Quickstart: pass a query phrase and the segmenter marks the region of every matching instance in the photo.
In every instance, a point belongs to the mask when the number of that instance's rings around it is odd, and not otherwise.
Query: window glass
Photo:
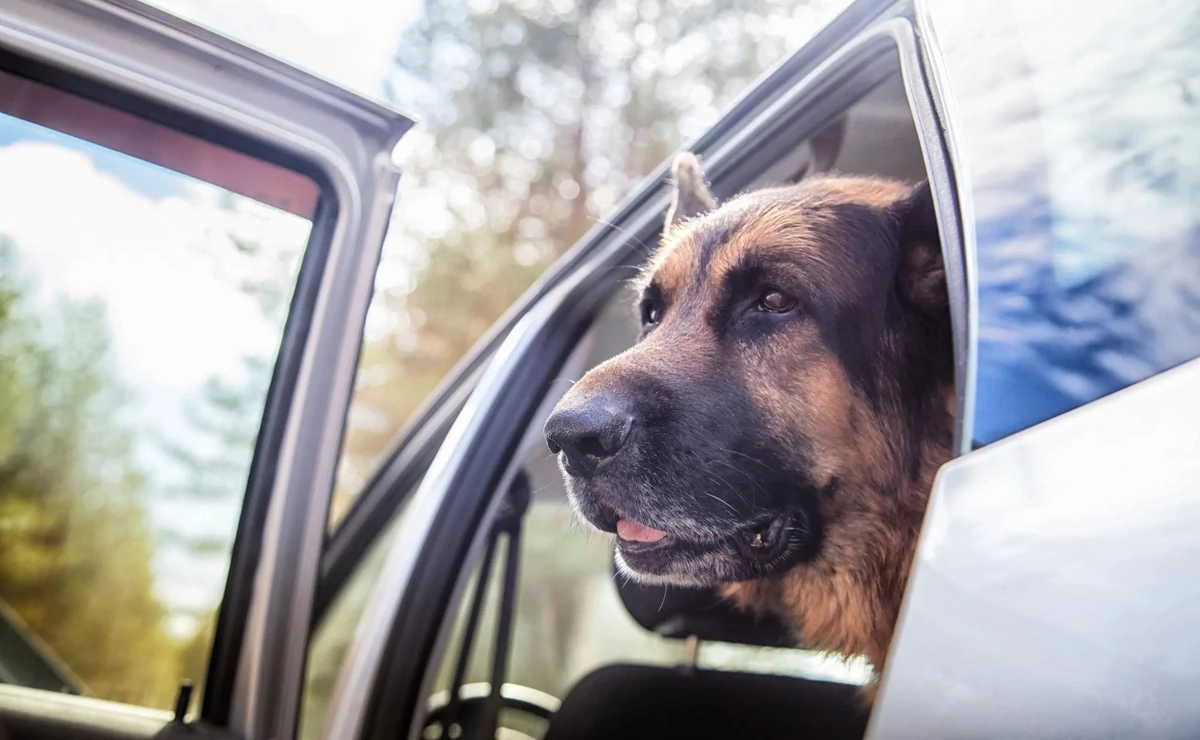
[[[550,485],[535,494],[523,523],[516,619],[506,681],[563,698],[574,683],[601,666],[622,663],[674,666],[685,660],[686,647],[684,641],[664,638],[638,625],[620,599],[612,569],[612,538],[584,531],[576,521],[561,485]],[[799,649],[775,649],[708,641],[699,649],[697,665],[708,668],[817,678],[863,684],[871,671],[862,659],[849,660]],[[489,585],[488,598],[477,632],[465,682],[489,682],[504,560],[500,549]],[[469,587],[457,613],[453,636],[443,657],[434,684],[433,693],[448,691],[452,683],[474,586]]]
[[[844,0],[754,0],[733,5],[696,0],[607,0],[585,4],[515,0],[441,0],[428,3],[401,40],[380,81],[391,100],[420,116],[423,126],[409,134],[396,216],[387,241],[368,323],[331,519],[335,526],[418,406],[499,316],[555,261],[679,146],[705,131],[728,103],[744,94],[759,74],[803,43],[848,3]]]
[[[0,73],[0,681],[169,709],[181,678],[202,684],[255,439],[298,263],[307,242],[317,188],[294,173],[22,78]]]
[[[1010,0],[977,13],[959,3],[937,2],[934,10],[957,110],[954,120],[964,146],[978,247],[978,368],[974,434],[976,444],[987,444],[1200,355],[1200,6],[1181,0],[1160,3]]]
[[[387,553],[404,523],[408,503],[406,499],[383,531],[372,544],[313,631],[310,639],[302,700],[299,737],[303,740],[317,740],[320,736],[327,706],[332,696],[340,670],[383,567]]]

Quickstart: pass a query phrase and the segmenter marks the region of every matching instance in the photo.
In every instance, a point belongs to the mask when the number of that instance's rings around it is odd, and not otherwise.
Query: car
[[[84,692],[83,684],[53,651],[25,626],[19,616],[4,602],[0,599],[0,683],[78,695]]]
[[[1200,455],[1200,112],[1200,9],[1179,0],[1158,3],[1008,0],[981,5],[947,0],[859,0],[758,83],[686,149],[699,155],[718,197],[825,171],[930,181],[938,216],[953,324],[956,382],[955,457],[938,474],[878,697],[868,714],[856,694],[872,673],[860,662],[826,661],[793,646],[786,624],[738,613],[709,592],[637,585],[613,577],[607,545],[563,536],[566,490],[540,431],[564,384],[637,341],[622,282],[658,237],[668,195],[666,162],[536,282],[448,376],[395,443],[333,532],[325,527],[371,287],[400,169],[391,155],[414,120],[151,8],[118,0],[11,0],[0,9],[0,92],[0,111],[29,118],[271,205],[311,224],[263,412],[200,702],[192,712],[190,685],[182,685],[174,713],[0,684],[0,725],[12,737],[384,740],[399,737],[920,737],[1194,737],[1200,729],[1198,549]],[[522,684],[513,664],[538,653],[569,678],[557,692]],[[585,656],[553,626],[568,612],[594,636]],[[546,606],[529,595],[553,591],[529,573],[565,578],[571,603]],[[532,603],[550,615],[532,633],[516,630],[515,615]],[[642,641],[622,653],[611,635],[634,628]],[[140,135],[105,139],[105,117]],[[587,559],[581,570],[529,566]]]

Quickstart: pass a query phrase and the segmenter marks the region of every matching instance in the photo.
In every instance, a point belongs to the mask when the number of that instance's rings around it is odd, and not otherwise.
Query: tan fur
[[[827,536],[818,557],[775,578],[729,585],[724,594],[745,609],[758,612],[777,611],[789,617],[806,647],[868,658],[879,676],[884,666],[934,474],[951,455],[945,440],[926,440],[918,474],[908,475],[894,441],[911,435],[901,411],[878,414],[855,394],[839,365],[814,334],[796,336],[785,355],[755,357],[749,363],[771,371],[749,379],[751,392],[773,423],[766,433],[777,435],[784,444],[811,444],[820,486],[838,480],[836,494],[821,502]],[[803,207],[803,218],[794,210],[775,208],[757,210],[753,199],[733,207],[751,211],[746,227],[730,237],[705,274],[704,299],[710,301],[723,273],[733,268],[747,251],[782,248],[809,252],[814,280],[830,279],[834,270],[854,270],[836,255],[821,253],[824,246],[813,234],[823,206],[853,202],[873,208],[888,208],[909,191],[899,183],[866,179],[829,180]],[[670,230],[646,274],[657,281],[669,301],[687,290],[697,274],[699,223],[694,220]],[[946,388],[946,427],[953,418],[953,388]],[[799,429],[806,430],[805,439],[787,439]],[[673,351],[695,353],[699,347],[675,347]],[[873,683],[863,694],[868,703],[874,696]]]
[[[867,658],[879,674],[883,668],[906,584],[933,477],[951,453],[954,395],[949,313],[929,187],[869,178],[827,178],[745,194],[717,208],[694,156],[682,155],[671,170],[676,189],[659,247],[642,275],[644,334],[635,346],[595,368],[570,389],[546,426],[551,449],[592,467],[565,467],[577,510],[599,527],[620,532],[620,521],[641,520],[670,537],[657,561],[643,549],[641,569],[621,560],[630,573],[677,584],[710,585],[751,578],[722,588],[726,596],[747,610],[780,613],[792,622],[802,643],[813,648]],[[609,417],[608,425],[586,429],[593,446],[623,422],[622,437],[599,455],[571,447],[586,421],[578,409]],[[752,540],[765,517],[773,525],[773,545]],[[639,551],[624,541],[618,552],[637,559]]]

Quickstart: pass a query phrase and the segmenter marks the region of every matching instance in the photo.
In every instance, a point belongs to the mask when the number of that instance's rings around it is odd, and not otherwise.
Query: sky
[[[219,188],[0,113],[0,233],[17,247],[17,280],[27,288],[27,309],[49,317],[56,302],[94,299],[103,302],[112,346],[110,376],[129,392],[123,419],[134,435],[134,459],[146,479],[146,504],[154,525],[183,522],[190,533],[230,537],[237,520],[240,492],[182,510],[165,493],[180,481],[181,469],[164,455],[163,440],[193,449],[203,445],[187,416],[209,378],[240,379],[245,356],[273,356],[279,343],[279,328],[263,316],[258,304],[237,287],[240,253],[233,247],[233,237],[299,253],[310,230],[306,220],[227,193]],[[223,562],[189,562],[161,547],[154,565],[161,598],[171,607],[183,611],[203,610],[219,600],[226,570]],[[176,632],[188,632],[188,621],[175,623]]]
[[[402,33],[409,24],[421,15],[422,0],[148,0],[150,4],[240,41],[368,97],[382,99],[382,79]]]

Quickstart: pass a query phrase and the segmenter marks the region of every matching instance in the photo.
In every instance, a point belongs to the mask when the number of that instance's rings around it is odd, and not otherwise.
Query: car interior
[[[547,453],[540,431],[548,412],[570,383],[555,383],[524,439],[515,467],[519,471],[484,549],[481,581],[462,601],[467,608],[462,636],[442,659],[455,668],[449,689],[431,701],[424,737],[472,737],[479,727],[495,727],[502,708],[537,716],[543,723],[527,735],[505,727],[506,737],[542,736],[550,740],[601,738],[862,738],[868,718],[853,675],[837,680],[745,670],[713,669],[697,665],[696,655],[709,643],[801,651],[781,621],[748,616],[727,605],[712,591],[644,586],[614,574],[610,581],[628,615],[642,630],[683,645],[682,658],[675,666],[651,665],[617,659],[578,678],[563,697],[547,697],[508,682],[505,668],[511,642],[519,559],[510,553],[500,568],[503,574],[494,639],[490,639],[490,685],[464,686],[466,667],[486,601],[482,596],[501,534],[509,538],[509,552],[520,542],[523,512],[539,502],[568,509],[565,487],[555,458]],[[896,54],[892,66],[820,130],[761,172],[753,187],[793,182],[825,172],[881,176],[915,182],[926,178],[926,167]],[[560,371],[560,378],[571,381],[635,343],[634,296],[620,284],[633,270],[613,277],[615,293]],[[578,530],[566,538],[587,537]]]

